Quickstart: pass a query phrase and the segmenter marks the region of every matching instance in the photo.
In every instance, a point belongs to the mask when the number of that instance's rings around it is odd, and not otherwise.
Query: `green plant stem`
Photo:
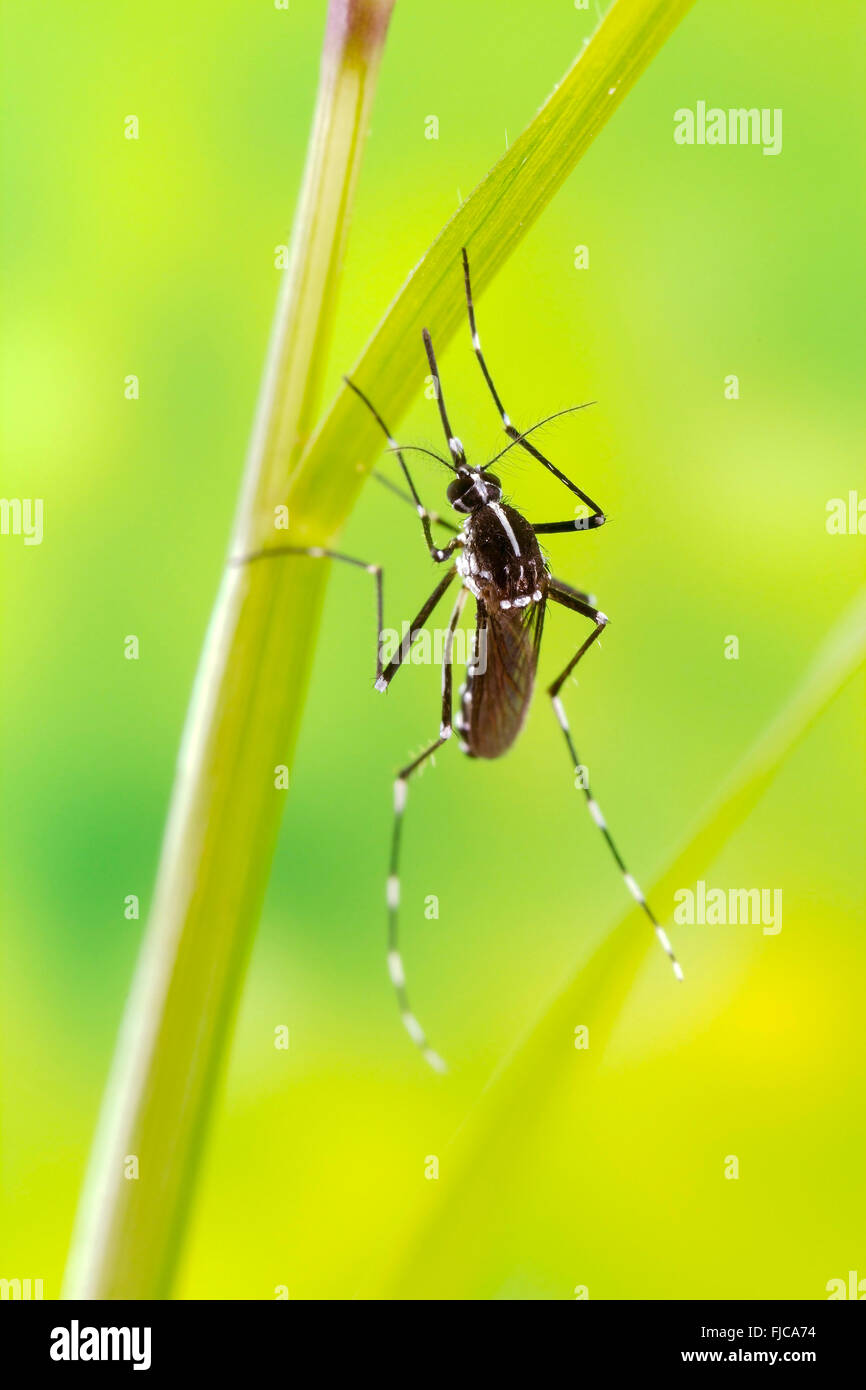
[[[149,923],[107,1090],[75,1233],[63,1294],[80,1298],[160,1298],[170,1292],[208,1113],[222,1063],[267,877],[285,791],[275,788],[275,774],[296,734],[311,647],[305,627],[318,614],[317,594],[302,620],[289,566],[229,568],[219,593],[188,715]],[[274,504],[285,499],[288,476],[314,421],[352,201],[392,0],[331,0],[315,116],[289,265],[280,295],[233,542],[240,552],[258,549],[274,534]]]

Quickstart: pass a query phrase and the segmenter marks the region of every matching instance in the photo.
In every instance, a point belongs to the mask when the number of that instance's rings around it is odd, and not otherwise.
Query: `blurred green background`
[[[371,592],[352,572],[333,574],[290,800],[177,1289],[180,1297],[345,1297],[570,1298],[579,1284],[594,1298],[824,1297],[827,1280],[866,1270],[863,1230],[863,685],[849,685],[704,876],[712,886],[783,888],[784,928],[689,926],[671,931],[689,980],[676,989],[661,952],[651,949],[602,1058],[573,1050],[573,1082],[536,1113],[528,1094],[522,1148],[485,1136],[483,1195],[442,1257],[414,1242],[453,1195],[452,1140],[499,1063],[626,909],[621,882],[585,812],[544,699],[509,759],[479,766],[448,747],[410,796],[405,842],[403,945],[416,1010],[453,1067],[445,1080],[426,1071],[400,1028],[384,966],[384,881],[393,770],[438,729],[438,673],[412,666],[384,699],[372,695]],[[45,498],[44,544],[4,537],[4,876],[2,1277],[41,1277],[57,1297],[80,1181],[149,900],[181,724],[226,545],[278,280],[273,248],[287,240],[315,88],[325,3],[60,4],[5,5],[3,495]],[[613,524],[589,536],[549,539],[555,571],[596,593],[614,625],[567,694],[580,751],[637,878],[649,883],[745,748],[787,696],[863,576],[863,538],[826,534],[825,502],[863,484],[863,9],[850,0],[817,12],[806,0],[700,1],[478,306],[485,346],[510,414],[522,425],[575,400],[598,405],[545,431],[546,449],[606,507]],[[568,0],[397,2],[359,191],[328,378],[329,394],[426,244],[550,91],[596,22]],[[344,549],[386,565],[387,620],[398,628],[433,585],[412,514],[371,484],[342,536]],[[676,147],[672,112],[696,104],[783,108],[784,149]],[[441,362],[452,419],[475,460],[501,447],[496,418],[463,334]],[[535,517],[568,515],[565,496],[527,460],[503,471],[511,495]],[[576,646],[577,623],[550,615],[541,678],[551,679]],[[399,434],[438,447],[434,408],[420,393]],[[417,483],[431,506],[443,497],[441,470],[420,460]],[[124,919],[128,893],[141,895],[142,920]],[[124,637],[139,636],[140,660],[123,660]],[[140,140],[122,138],[126,115],[140,117]],[[273,1048],[277,1025],[290,1027],[289,1052]],[[140,400],[123,398],[129,373],[140,376]],[[729,373],[740,376],[740,400],[723,398]],[[723,659],[727,635],[739,636],[740,660]],[[426,895],[439,896],[439,920],[424,918]],[[589,247],[589,269],[574,269],[575,246]],[[425,1178],[426,1156],[439,1156],[439,1180]]]

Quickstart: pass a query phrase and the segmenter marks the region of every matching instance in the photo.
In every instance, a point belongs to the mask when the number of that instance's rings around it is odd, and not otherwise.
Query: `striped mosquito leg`
[[[557,577],[553,581],[554,586],[557,591],[563,595],[569,596],[588,606],[590,612],[597,611],[595,595],[589,592],[578,589]]]
[[[384,619],[383,571],[381,567],[330,549],[319,547],[299,547],[280,545],[266,548],[244,555],[231,557],[229,563],[234,566],[240,566],[266,559],[288,556],[335,560],[366,571],[374,577],[376,586],[376,609],[377,617],[376,640],[376,677],[377,685],[383,674],[382,639]]]
[[[461,441],[452,431],[443,395],[439,373],[431,338],[428,330],[424,328],[421,333],[431,372],[435,385],[436,398],[443,429],[454,466],[458,467],[466,463],[465,452]]]
[[[603,814],[588,784],[583,789],[590,815],[603,836],[622,875],[626,886],[649,920],[662,947],[669,959],[675,976],[679,981],[684,979],[682,968],[674,952],[666,932],[655,916],[640,887],[628,869],[610,832]],[[581,765],[571,734],[565,709],[559,695],[551,690],[553,708],[565,738],[574,769]]]
[[[394,821],[386,896],[388,912],[388,946],[387,961],[389,974],[395,990],[403,1025],[429,1065],[438,1072],[443,1073],[447,1070],[446,1063],[429,1045],[425,1032],[411,1009],[406,989],[405,972],[399,945],[400,878],[399,873],[401,835],[410,777],[447,741],[449,734],[440,736],[416,759],[400,771],[394,783]]]
[[[418,636],[427,620],[456,575],[456,566],[451,566],[410,625],[396,653],[386,667],[378,671],[375,687],[379,692],[385,692],[393,678],[408,656],[414,639]]]
[[[549,585],[549,598],[554,602],[589,619],[595,624],[594,629],[580,647],[549,690],[551,697],[557,696],[560,689],[589,648],[597,641],[609,623],[607,615],[599,610],[593,602],[588,601],[589,596],[584,597],[581,593],[557,579],[552,578]]]
[[[548,691],[575,769],[581,766],[572,738],[565,710],[559,692],[581,658],[605,629],[609,621],[606,615],[585,601],[569,586],[556,579],[551,579],[549,593],[551,600],[592,620],[595,625],[594,629]],[[638,884],[628,869],[612,837],[600,808],[588,785],[583,787],[590,815],[603,835],[629,891],[648,918],[662,947],[670,960],[676,979],[683,980],[683,971],[674,953],[667,934],[655,916]]]
[[[567,489],[580,498],[583,503],[589,507],[593,515],[571,524],[573,529],[586,529],[604,524],[605,518],[601,507],[563,473],[526,438],[526,433],[517,429],[506,411],[493,380],[484,356],[477,327],[467,253],[464,247],[462,253],[467,310],[474,352],[506,433],[512,442],[518,445],[550,471]],[[545,529],[551,529],[546,523]]]
[[[399,948],[400,860],[401,833],[410,777],[452,735],[452,663],[454,634],[467,597],[467,591],[461,587],[453,608],[447,632],[443,656],[442,689],[442,712],[439,738],[409,765],[401,770],[394,784],[394,822],[386,896],[388,909],[388,970],[396,992],[402,1021],[408,1033],[432,1068],[441,1073],[447,1069],[444,1061],[429,1045],[424,1031],[410,1007],[406,990],[404,966]]]

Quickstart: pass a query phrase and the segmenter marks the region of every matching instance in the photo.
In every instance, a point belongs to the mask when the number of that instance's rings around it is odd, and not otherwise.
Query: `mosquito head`
[[[457,512],[470,513],[488,504],[497,502],[501,499],[502,491],[500,481],[496,476],[482,472],[481,468],[471,468],[466,464],[458,466],[456,479],[448,486],[447,493],[449,502]]]

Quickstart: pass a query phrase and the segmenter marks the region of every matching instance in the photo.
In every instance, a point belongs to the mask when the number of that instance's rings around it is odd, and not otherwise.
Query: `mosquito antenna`
[[[465,452],[461,441],[452,433],[445,405],[436,361],[431,338],[428,330],[424,327],[422,334],[428,360],[435,384],[436,396],[441,420],[449,449],[455,464],[464,466],[466,462]]]
[[[511,449],[522,442],[530,434],[554,420],[568,413],[573,413],[598,403],[593,400],[582,404],[565,408],[555,412],[539,421],[515,438],[488,462],[482,465],[482,469],[488,469]]]
[[[389,447],[392,452],[402,450],[422,453],[435,459],[449,468],[452,472],[456,471],[453,464],[434,451],[422,446],[408,445],[397,446],[391,445]]]

